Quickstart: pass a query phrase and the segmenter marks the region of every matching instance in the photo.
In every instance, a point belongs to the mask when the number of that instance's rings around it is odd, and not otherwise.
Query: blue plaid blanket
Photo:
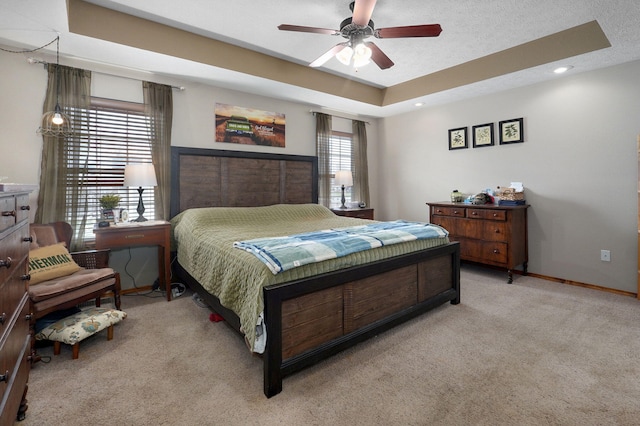
[[[398,220],[387,222],[377,222],[370,224],[344,228],[338,228],[280,237],[264,238],[235,242],[233,246],[251,253],[260,259],[270,270],[274,274],[307,264],[345,256],[349,254],[388,245],[420,239],[441,238],[447,237],[448,232],[439,226],[425,223]]]

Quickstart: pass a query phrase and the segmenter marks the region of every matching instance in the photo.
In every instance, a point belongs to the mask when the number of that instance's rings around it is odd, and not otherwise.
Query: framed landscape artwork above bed
[[[281,113],[260,110],[253,108],[248,108],[225,104],[220,103],[216,103],[215,108],[216,132],[216,142],[223,142],[250,145],[269,146],[283,148],[285,147],[285,115]]]

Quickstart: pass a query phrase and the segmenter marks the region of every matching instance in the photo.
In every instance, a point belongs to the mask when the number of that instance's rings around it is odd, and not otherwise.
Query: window
[[[330,162],[331,184],[331,205],[339,206],[341,203],[341,186],[335,185],[335,173],[340,170],[351,170],[355,177],[354,165],[353,164],[352,134],[342,132],[332,131],[330,142]],[[352,187],[345,187],[345,198],[346,202],[352,201]]]
[[[67,160],[70,171],[67,175],[68,194],[81,190],[86,194],[86,213],[78,215],[78,222],[70,224],[76,229],[84,225],[85,242],[94,240],[93,225],[101,219],[101,208],[98,201],[105,194],[115,194],[121,197],[118,208],[128,210],[132,219],[138,217],[136,212],[139,196],[136,188],[123,187],[124,166],[129,163],[151,163],[150,122],[144,111],[143,104],[96,98],[92,98],[90,110],[81,114],[74,114],[74,118],[83,115],[82,135],[68,144]],[[143,199],[145,207],[145,217],[154,218],[154,188],[145,188]],[[78,172],[77,179],[73,173],[74,168]],[[69,211],[66,217],[73,217]]]

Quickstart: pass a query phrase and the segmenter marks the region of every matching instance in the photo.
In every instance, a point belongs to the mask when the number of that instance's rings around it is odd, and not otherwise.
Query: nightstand
[[[167,301],[171,301],[170,277],[171,279],[170,266],[170,223],[166,221],[148,221],[146,222],[130,222],[101,228],[94,225],[94,233],[96,237],[96,249],[109,249],[122,247],[143,246],[158,246],[158,255],[159,277],[160,288],[164,288],[166,292]]]
[[[332,208],[331,211],[335,214],[341,216],[359,218],[371,220],[375,219],[374,218],[374,208],[354,208],[356,209],[350,208],[344,209],[336,208]]]

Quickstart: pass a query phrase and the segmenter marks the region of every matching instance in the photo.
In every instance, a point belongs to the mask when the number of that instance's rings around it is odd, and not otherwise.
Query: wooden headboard
[[[318,203],[318,168],[317,157],[193,148],[179,147],[171,147],[171,217],[189,208],[206,207],[253,207],[277,204]]]

